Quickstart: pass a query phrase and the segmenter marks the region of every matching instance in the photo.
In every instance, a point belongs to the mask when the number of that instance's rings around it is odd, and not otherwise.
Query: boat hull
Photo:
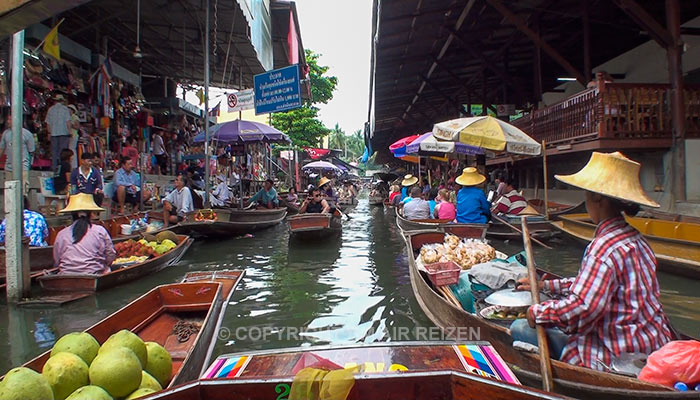
[[[222,237],[242,235],[255,231],[272,227],[282,222],[285,218],[287,214],[287,208],[278,208],[276,209],[254,209],[250,210],[228,209],[221,209],[213,210],[216,214],[216,219],[206,220],[208,219],[197,220],[199,214],[204,213],[208,215],[209,210],[196,210],[187,214],[186,219],[171,229],[179,233],[187,233],[195,236],[216,237]]]
[[[333,237],[337,236],[342,230],[341,218],[339,215],[312,213],[304,213],[288,218],[290,237],[301,240],[315,240]]]
[[[550,220],[558,220],[560,215],[576,213],[585,213],[586,211],[585,201],[579,203],[574,205],[569,205],[549,201],[547,207],[548,215]],[[545,214],[544,201],[540,199],[532,199],[527,201],[537,212],[543,215]]]
[[[180,242],[176,248],[158,257],[150,259],[145,262],[116,270],[103,275],[87,274],[61,274],[45,275],[37,278],[43,290],[55,292],[94,292],[106,289],[135,280],[139,278],[159,271],[178,262],[193,242],[193,239],[186,236],[180,236]]]
[[[485,236],[490,239],[509,240],[515,240],[522,241],[522,234],[503,223],[495,220],[492,220],[489,224],[488,229]],[[541,240],[546,240],[558,235],[559,233],[557,229],[553,227],[550,221],[546,220],[538,220],[528,219],[528,226],[531,237]],[[521,220],[517,217],[503,217],[507,222],[519,229],[521,229]]]
[[[410,220],[406,219],[397,213],[396,218],[396,223],[403,232],[424,231],[436,231],[444,233],[450,233],[463,238],[476,238],[483,239],[487,232],[488,224],[470,224],[452,223],[448,220]]]
[[[453,305],[441,297],[426,281],[416,267],[414,249],[419,249],[418,245],[431,242],[420,236],[432,234],[417,233],[404,235],[407,248],[410,280],[415,297],[423,311],[435,324],[446,332],[461,333],[452,327],[468,327],[479,332],[481,340],[489,341],[522,382],[537,387],[541,387],[540,368],[538,355],[519,351],[512,347],[512,339],[507,328],[490,322]],[[575,366],[552,359],[552,367],[555,390],[559,393],[577,398],[614,399],[674,399],[685,398],[683,393],[673,391],[666,387],[645,382],[636,379]],[[440,242],[440,238],[433,242]]]

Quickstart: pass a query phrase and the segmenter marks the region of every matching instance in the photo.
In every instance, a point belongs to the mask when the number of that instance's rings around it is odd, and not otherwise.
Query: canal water
[[[228,307],[216,347],[217,353],[323,344],[360,343],[393,340],[423,340],[440,339],[439,332],[421,310],[412,294],[403,242],[391,211],[368,205],[366,198],[344,219],[342,236],[317,243],[290,241],[285,224],[246,237],[210,242],[196,241],[179,264],[151,276],[60,307],[13,307],[0,300],[0,355],[0,374],[51,348],[55,340],[66,333],[85,329],[159,284],[178,282],[188,271],[230,268],[246,269],[246,275]],[[659,273],[664,307],[677,329],[697,337],[700,333],[700,297],[696,281]],[[564,275],[573,275],[577,271],[583,248],[574,242],[563,240],[554,243],[555,250],[534,249],[538,265]],[[520,243],[494,242],[494,247],[510,255],[523,248]]]

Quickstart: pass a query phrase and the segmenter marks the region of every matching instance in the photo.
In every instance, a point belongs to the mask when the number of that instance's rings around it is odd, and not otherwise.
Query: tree
[[[302,146],[318,146],[321,139],[330,132],[318,118],[318,108],[313,104],[325,104],[332,99],[337,85],[337,77],[325,75],[330,67],[318,65],[319,55],[308,49],[306,49],[306,60],[309,67],[309,75],[312,98],[305,101],[302,107],[288,112],[276,113],[272,114],[272,126],[287,134],[295,145]]]

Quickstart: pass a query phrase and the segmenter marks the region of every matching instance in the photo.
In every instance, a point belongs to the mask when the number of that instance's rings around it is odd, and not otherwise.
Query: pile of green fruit
[[[172,359],[166,349],[154,342],[144,342],[135,334],[127,330],[122,330],[110,336],[101,346],[93,336],[86,332],[68,334],[60,338],[56,343],[40,374],[28,368],[22,367],[11,369],[0,383],[0,400],[112,400],[119,399],[130,400],[140,398],[159,391],[168,384],[172,373]]]
[[[155,255],[160,255],[165,253],[175,248],[179,240],[176,234],[170,231],[163,231],[154,236],[149,234],[145,234],[143,239],[139,240],[138,242],[153,249]]]

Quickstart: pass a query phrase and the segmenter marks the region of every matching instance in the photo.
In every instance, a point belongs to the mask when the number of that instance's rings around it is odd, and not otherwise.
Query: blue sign
[[[296,64],[287,67],[259,74],[254,76],[255,104],[256,115],[265,113],[285,111],[301,107],[302,103],[299,74],[299,66]]]

